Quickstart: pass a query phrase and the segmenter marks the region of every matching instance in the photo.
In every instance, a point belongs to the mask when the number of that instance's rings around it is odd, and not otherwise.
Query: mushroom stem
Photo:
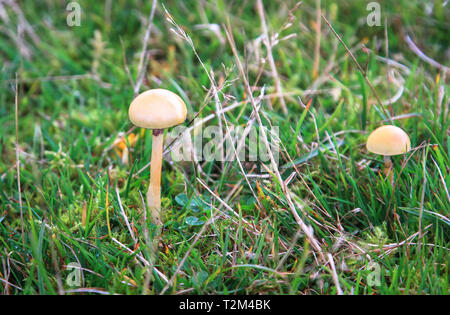
[[[384,163],[383,172],[384,174],[391,184],[392,186],[393,184],[393,179],[394,181],[393,172],[393,164],[391,159],[390,156],[384,156]]]
[[[154,129],[152,139],[152,147],[150,171],[150,181],[149,188],[147,194],[147,202],[148,208],[151,213],[152,219],[154,223],[158,225],[162,224],[161,217],[161,175],[162,163],[163,141],[163,129]]]

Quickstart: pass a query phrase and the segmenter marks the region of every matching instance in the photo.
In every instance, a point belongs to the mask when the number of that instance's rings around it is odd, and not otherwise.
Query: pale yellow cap
[[[368,138],[366,146],[368,151],[381,155],[388,156],[403,154],[410,150],[410,140],[407,134],[401,128],[391,125],[385,125],[378,128],[371,133]]]
[[[133,124],[139,127],[150,129],[165,129],[180,124],[185,121],[187,113],[186,105],[178,95],[168,90],[162,89],[152,89],[142,93],[135,98],[130,105],[129,110],[129,118]]]

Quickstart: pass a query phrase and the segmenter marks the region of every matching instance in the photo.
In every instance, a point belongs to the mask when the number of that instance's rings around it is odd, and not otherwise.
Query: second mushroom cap
[[[403,154],[410,150],[410,140],[408,136],[405,131],[398,127],[391,125],[386,125],[378,128],[371,133],[367,141],[367,147],[368,151],[381,155],[385,156],[389,156]]]

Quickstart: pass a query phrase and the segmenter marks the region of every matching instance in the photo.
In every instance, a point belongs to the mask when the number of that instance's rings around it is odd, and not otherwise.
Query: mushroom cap
[[[186,106],[182,99],[176,94],[168,90],[162,89],[151,89],[139,94],[131,103],[129,109],[129,118],[133,124],[139,127],[150,129],[165,129],[179,124],[185,121],[187,112]]]
[[[391,125],[385,125],[376,129],[369,135],[366,146],[368,151],[381,155],[385,156],[389,156],[403,154],[410,150],[410,140],[408,136],[405,131],[398,127]]]

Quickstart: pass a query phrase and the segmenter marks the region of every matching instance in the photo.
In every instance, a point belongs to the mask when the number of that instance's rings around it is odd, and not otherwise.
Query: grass
[[[446,72],[421,60],[403,38],[408,33],[424,54],[442,64],[448,61],[448,7],[436,0],[429,14],[421,1],[381,1],[382,25],[370,27],[365,23],[368,12],[364,1],[318,1],[322,13],[364,70],[362,74],[324,19],[317,20],[317,1],[266,1],[263,8],[269,35],[276,41],[272,53],[288,114],[284,116],[273,71],[267,60],[267,48],[261,40],[261,17],[252,1],[167,1],[163,3],[176,26],[169,21],[161,3],[157,5],[148,42],[149,59],[141,89],[161,87],[179,93],[189,107],[187,123],[197,115],[200,120],[217,111],[217,101],[223,109],[240,101],[239,106],[205,122],[203,126],[244,126],[253,120],[251,99],[225,30],[233,39],[254,99],[265,93],[259,113],[262,126],[279,126],[280,149],[279,174],[265,171],[268,161],[245,162],[225,161],[175,162],[167,155],[162,179],[165,222],[155,259],[151,244],[156,235],[156,227],[143,222],[144,210],[143,198],[148,186],[151,133],[132,128],[127,112],[133,93],[152,1],[81,1],[81,27],[67,27],[65,1],[23,2],[20,7],[2,2],[10,21],[2,26],[0,40],[1,75],[0,94],[0,278],[4,294],[112,293],[127,294],[337,294],[341,289],[344,294],[448,294],[449,200],[449,113]],[[395,179],[393,187],[382,176],[383,159],[366,151],[365,142],[370,131],[390,120],[409,134],[413,149],[404,156],[394,156]],[[311,227],[324,252],[331,254],[335,267],[322,261],[294,218],[291,205],[304,223]],[[66,281],[72,273],[70,262],[82,265],[82,283],[72,288]],[[18,133],[15,121],[15,74],[18,78]],[[34,39],[17,15],[17,7],[34,31]],[[389,59],[397,61],[386,66],[385,17],[387,25]],[[21,190],[18,190],[16,134],[18,139]],[[319,54],[317,58],[317,22],[321,23]],[[123,147],[129,147],[128,161],[124,161]],[[18,24],[24,30],[20,39],[16,36]]]

